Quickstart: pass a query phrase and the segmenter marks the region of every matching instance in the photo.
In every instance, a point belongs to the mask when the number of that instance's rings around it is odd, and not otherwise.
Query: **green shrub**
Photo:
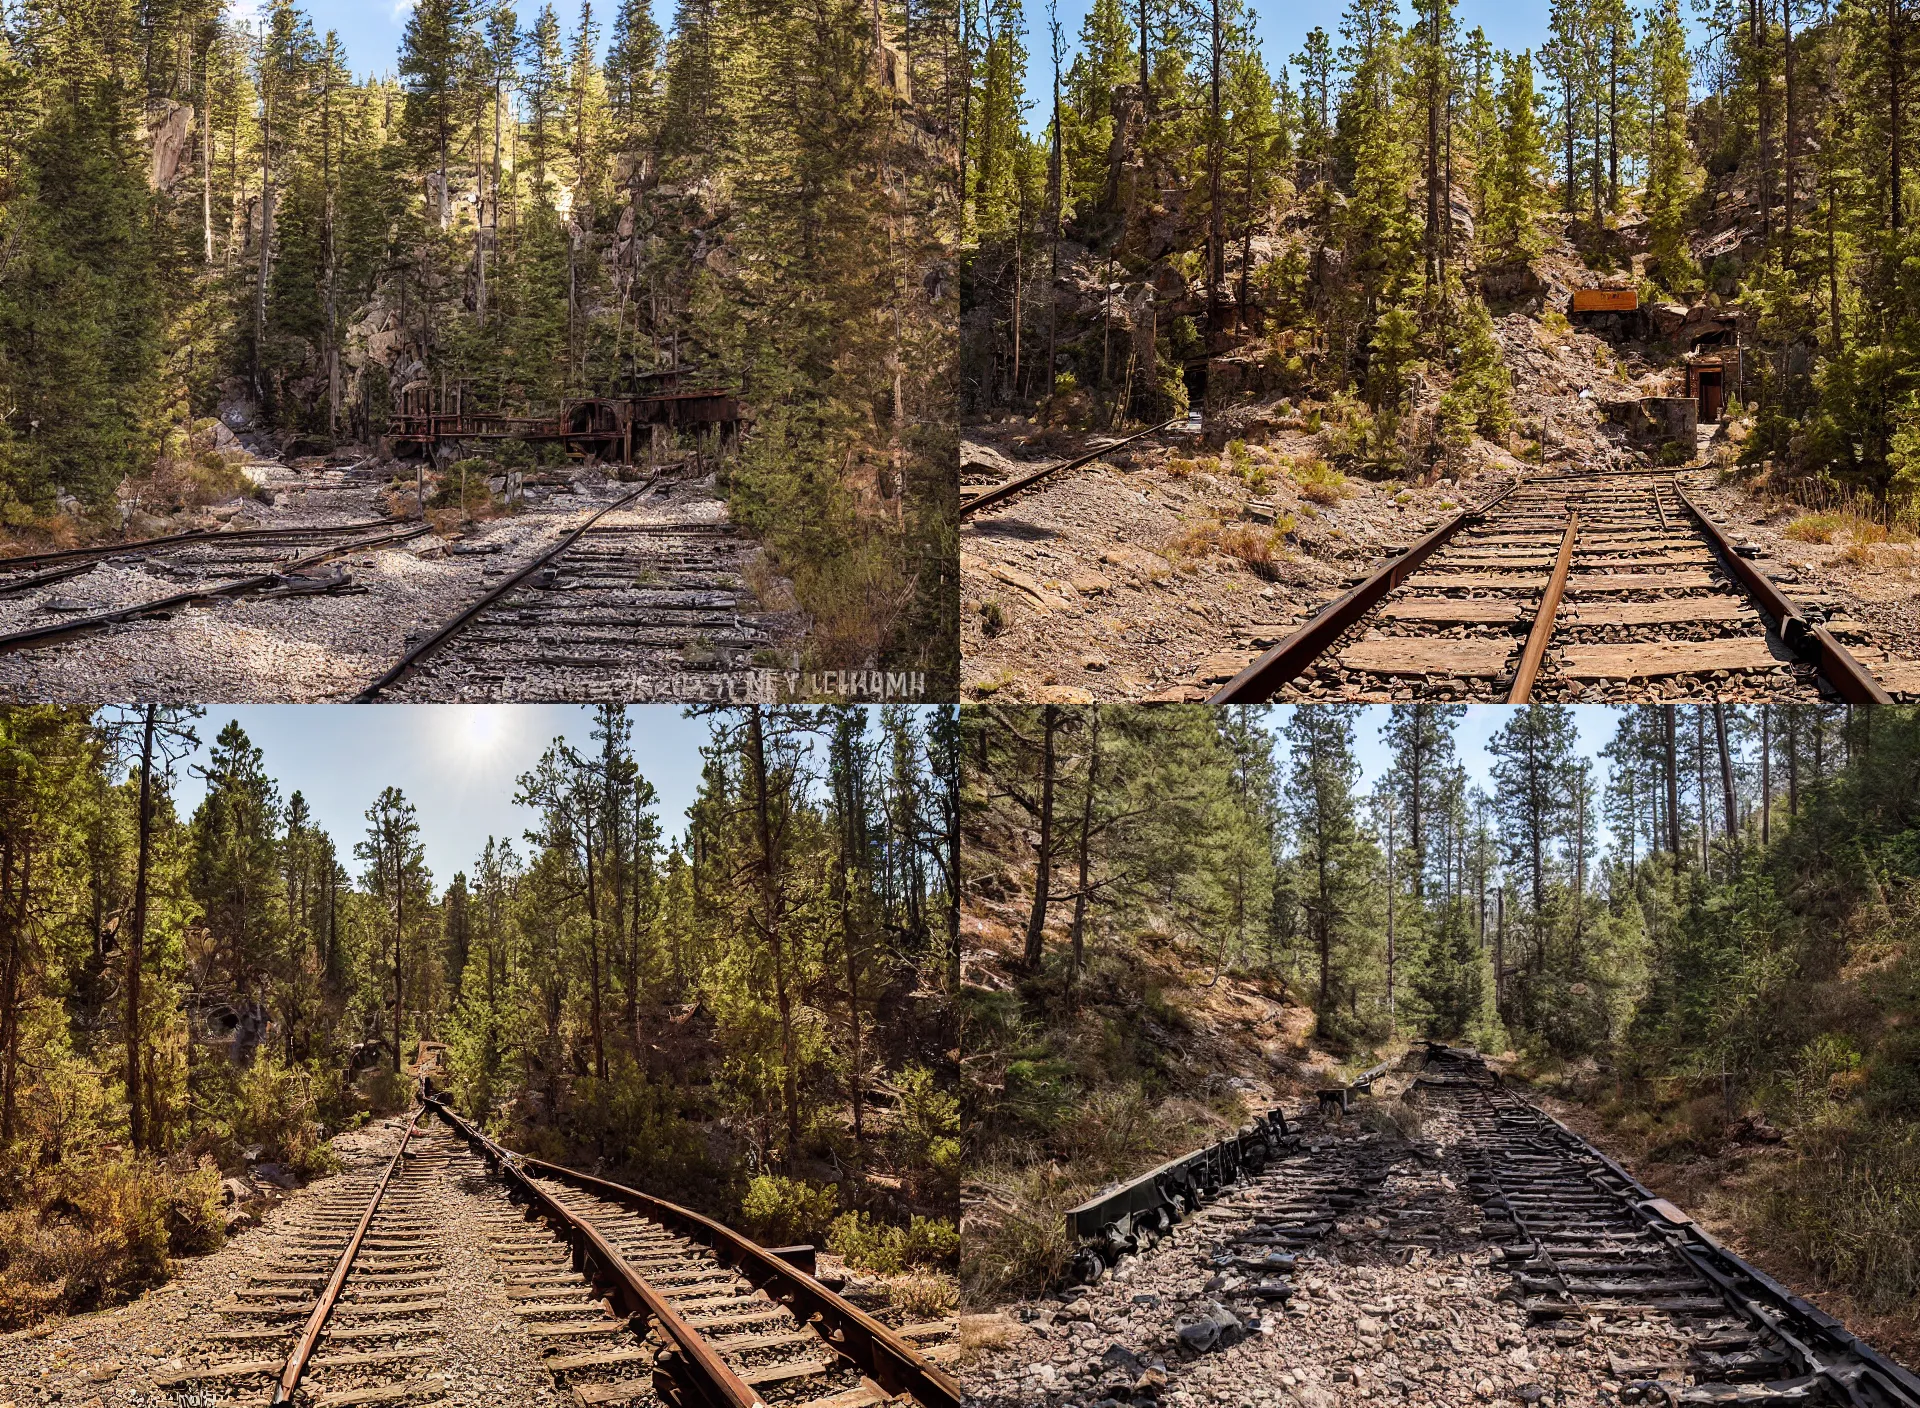
[[[913,1267],[941,1268],[953,1265],[961,1248],[957,1226],[945,1219],[912,1218],[908,1228],[876,1221],[863,1212],[850,1212],[835,1218],[827,1234],[827,1248],[852,1267],[888,1275],[899,1274]]]
[[[909,1066],[899,1078],[899,1120],[896,1137],[897,1153],[912,1196],[928,1201],[942,1201],[957,1192],[960,1168],[959,1107],[957,1096],[937,1085],[933,1074],[926,1066]]]
[[[784,1245],[817,1240],[833,1218],[838,1198],[834,1189],[779,1175],[759,1175],[751,1180],[741,1204],[742,1222],[748,1232],[765,1245]]]

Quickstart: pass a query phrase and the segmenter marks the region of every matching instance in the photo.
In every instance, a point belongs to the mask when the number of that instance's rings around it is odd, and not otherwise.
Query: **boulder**
[[[1516,304],[1543,299],[1549,290],[1549,284],[1529,261],[1516,261],[1508,264],[1491,266],[1482,271],[1481,280],[1483,293],[1488,300],[1495,303]]]
[[[192,134],[195,112],[192,106],[168,100],[162,100],[149,107],[146,117],[147,130],[151,144],[150,187],[158,191],[169,191],[177,178],[185,157],[192,144]]]

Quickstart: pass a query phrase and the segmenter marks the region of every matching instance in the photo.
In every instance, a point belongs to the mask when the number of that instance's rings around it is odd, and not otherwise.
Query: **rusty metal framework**
[[[736,396],[718,387],[690,381],[688,369],[676,368],[630,376],[621,393],[569,399],[554,417],[512,416],[465,410],[463,395],[456,390],[451,410],[428,386],[408,388],[389,424],[387,438],[397,454],[410,450],[433,456],[444,445],[458,442],[514,440],[561,444],[569,455],[630,464],[636,449],[650,446],[656,434],[672,435],[683,430],[717,439],[722,446],[736,439],[749,417]]]

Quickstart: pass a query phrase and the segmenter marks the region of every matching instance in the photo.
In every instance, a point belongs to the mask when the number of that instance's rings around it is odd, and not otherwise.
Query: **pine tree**
[[[406,91],[403,127],[420,167],[437,171],[437,179],[431,184],[428,203],[438,229],[446,232],[451,220],[450,154],[461,107],[467,100],[477,45],[471,0],[417,0],[406,25],[399,66]]]
[[[1687,131],[1690,70],[1686,58],[1686,40],[1677,0],[1665,0],[1657,12],[1649,14],[1646,38],[1652,118],[1645,205],[1649,229],[1649,266],[1655,277],[1671,289],[1682,290],[1693,276],[1693,262],[1685,239],[1694,191],[1693,161]]]
[[[1500,55],[1501,80],[1498,102],[1499,141],[1486,191],[1485,245],[1507,258],[1531,256],[1539,251],[1538,207],[1544,148],[1533,84],[1533,58],[1526,52]]]

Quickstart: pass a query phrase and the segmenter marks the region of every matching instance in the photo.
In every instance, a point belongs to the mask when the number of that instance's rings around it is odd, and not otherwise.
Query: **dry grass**
[[[953,1313],[959,1302],[959,1285],[952,1276],[928,1272],[913,1272],[889,1276],[886,1281],[890,1304],[902,1310],[915,1321],[942,1317]]]
[[[1293,482],[1300,497],[1323,506],[1331,506],[1353,496],[1356,491],[1348,482],[1346,476],[1320,459],[1310,458],[1296,461],[1286,467],[1286,473]]]
[[[1002,1313],[980,1315],[962,1315],[958,1323],[958,1339],[963,1356],[973,1356],[983,1352],[1001,1350],[1013,1344],[1023,1333],[1020,1327]]]
[[[1866,1124],[1855,1127],[1836,1122],[1801,1131],[1796,1141],[1797,1159],[1769,1187],[1747,1200],[1748,1212],[1776,1246],[1814,1269],[1828,1282],[1849,1288],[1864,1307],[1875,1313],[1911,1313],[1920,1302],[1920,1144],[1896,1127]]]
[[[1839,514],[1824,513],[1800,516],[1782,530],[1784,536],[1795,541],[1819,544],[1830,544],[1845,522]]]
[[[125,1300],[167,1280],[170,1256],[210,1251],[223,1241],[219,1172],[210,1160],[191,1167],[176,1161],[127,1158],[102,1165],[58,1165],[8,1192],[9,1209],[0,1215],[0,1331],[19,1329],[51,1313],[86,1311]]]
[[[1180,570],[1194,572],[1202,561],[1217,555],[1238,559],[1257,575],[1269,580],[1278,580],[1278,565],[1287,559],[1283,538],[1293,528],[1293,520],[1289,518],[1271,528],[1208,519],[1189,524],[1166,546],[1165,555]]]

